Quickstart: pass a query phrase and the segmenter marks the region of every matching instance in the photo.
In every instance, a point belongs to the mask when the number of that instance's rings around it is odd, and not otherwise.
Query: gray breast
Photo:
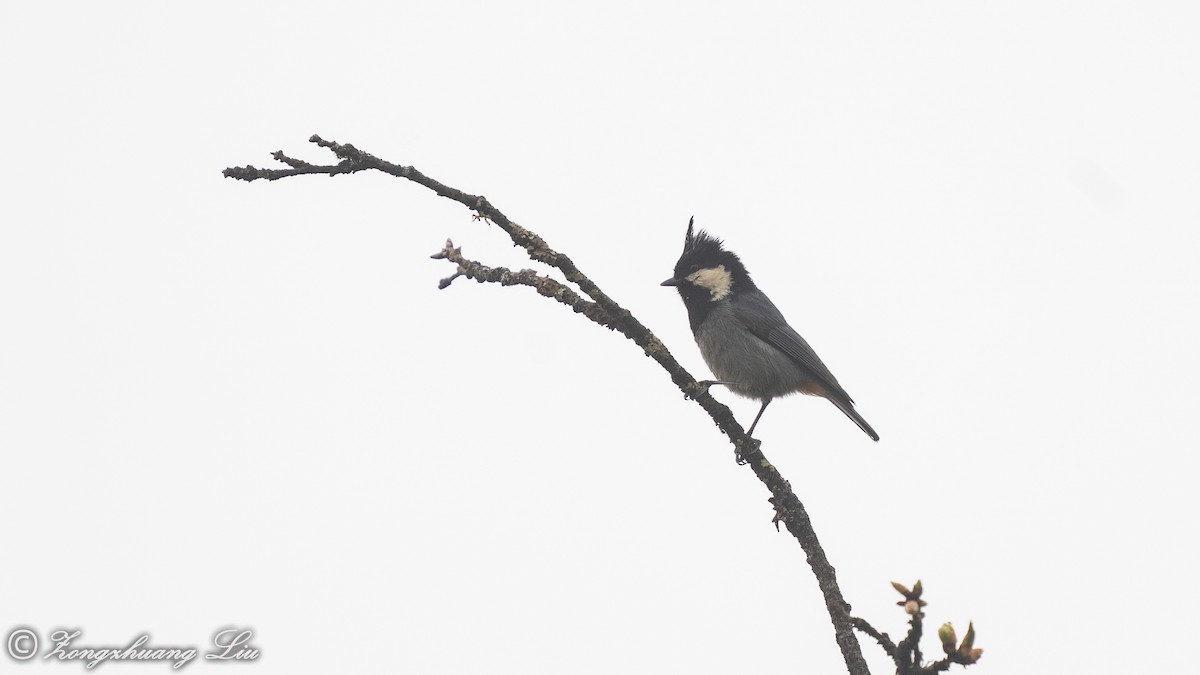
[[[719,380],[736,383],[728,388],[738,395],[761,400],[768,397],[777,397],[811,387],[814,381],[805,371],[782,352],[755,336],[738,322],[727,302],[718,302],[696,331],[696,338],[701,354],[709,368]]]

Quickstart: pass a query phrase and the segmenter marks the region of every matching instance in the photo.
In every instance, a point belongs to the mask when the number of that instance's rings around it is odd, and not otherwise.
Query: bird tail
[[[848,417],[853,421],[874,441],[879,441],[879,436],[870,425],[853,407],[853,403],[848,400],[841,400],[831,397],[829,400]]]

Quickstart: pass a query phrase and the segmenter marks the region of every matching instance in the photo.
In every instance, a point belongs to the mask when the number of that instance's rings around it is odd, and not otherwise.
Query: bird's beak
[[[678,286],[680,282],[674,278],[670,278],[660,283],[661,286]]]

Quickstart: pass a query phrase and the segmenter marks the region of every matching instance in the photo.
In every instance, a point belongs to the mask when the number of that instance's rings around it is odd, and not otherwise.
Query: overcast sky
[[[690,215],[741,255],[757,281],[831,368],[883,439],[876,445],[824,400],[797,397],[773,403],[756,432],[806,505],[854,611],[899,639],[905,624],[889,581],[925,582],[929,626],[974,620],[985,655],[973,674],[1181,672],[1197,630],[1197,486],[1200,271],[1200,11],[1190,2],[894,3],[828,7],[782,3],[416,3],[0,3],[3,157],[0,168],[0,508],[8,543],[0,562],[0,631],[81,629],[76,645],[123,646],[147,632],[152,645],[207,647],[221,627],[250,627],[262,656],[246,673],[844,673],[817,585],[794,538],[773,528],[768,494],[707,417],[636,346],[531,291],[460,281],[439,292],[451,265],[428,258],[448,238],[485,264],[534,267],[501,231],[421,187],[376,173],[243,184],[220,176],[227,165],[273,166],[271,150],[331,162],[307,137],[320,133],[480,195],[545,238],[655,332],[696,377],[708,377],[677,294],[657,284],[672,272]],[[38,659],[20,672],[79,673],[83,665]],[[758,404],[715,391],[748,424]],[[102,672],[169,672],[169,666],[109,663]],[[876,675],[893,670],[867,638],[862,645]],[[199,661],[188,672],[238,667]]]

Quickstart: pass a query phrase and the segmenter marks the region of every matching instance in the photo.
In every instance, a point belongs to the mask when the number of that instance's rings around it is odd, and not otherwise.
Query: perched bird
[[[692,330],[704,360],[719,380],[701,382],[706,385],[723,384],[738,395],[762,401],[762,405],[746,435],[751,435],[767,406],[774,398],[798,392],[827,398],[876,442],[879,436],[853,406],[853,401],[811,347],[787,322],[782,314],[753,281],[737,255],[725,249],[722,242],[703,231],[693,234],[694,217],[689,223],[683,252],[674,269],[674,275],[661,284],[676,287],[687,309]]]

